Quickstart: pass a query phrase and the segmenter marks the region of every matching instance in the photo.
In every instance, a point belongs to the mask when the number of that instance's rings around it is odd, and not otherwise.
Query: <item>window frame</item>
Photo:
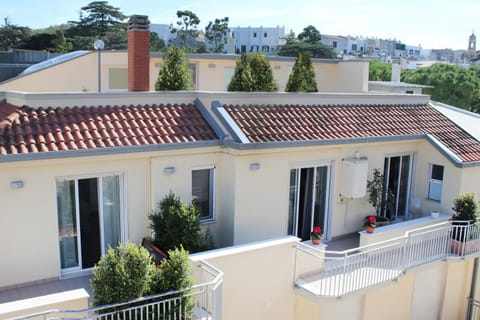
[[[211,202],[211,206],[210,211],[208,216],[199,216],[199,221],[203,223],[206,222],[212,222],[216,220],[216,169],[215,165],[208,165],[204,166],[196,166],[191,168],[190,173],[190,203],[193,203],[194,198],[193,191],[193,171],[209,170],[210,172],[209,176],[210,180],[210,185],[209,196],[212,198],[208,200]]]
[[[432,201],[441,202],[445,177],[445,166],[437,164],[430,164],[429,175],[428,186],[427,195],[427,199]],[[432,177],[434,170],[434,166],[441,167],[442,167],[442,178],[441,180],[437,179],[435,179]],[[438,198],[433,197],[432,194],[432,185],[438,185],[440,188],[440,192]]]

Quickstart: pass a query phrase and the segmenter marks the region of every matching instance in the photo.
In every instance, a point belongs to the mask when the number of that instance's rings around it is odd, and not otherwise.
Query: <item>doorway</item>
[[[390,219],[390,221],[401,221],[409,219],[408,207],[409,207],[410,186],[412,165],[411,155],[402,155],[398,156],[390,156],[385,158],[384,165],[384,192],[382,202],[382,215]]]
[[[288,234],[296,236],[300,238],[304,241],[310,239],[310,233],[314,226],[321,226],[325,237],[328,237],[328,213],[329,204],[328,202],[330,173],[329,166],[317,166],[315,167],[307,167],[291,169],[290,172],[289,203]]]
[[[77,271],[91,268],[98,262],[109,246],[115,247],[122,241],[121,218],[120,175],[75,179],[57,180],[57,210],[60,256],[60,262],[62,273]]]

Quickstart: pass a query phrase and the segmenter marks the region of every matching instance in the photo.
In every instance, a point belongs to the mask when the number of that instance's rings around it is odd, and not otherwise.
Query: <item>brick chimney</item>
[[[150,22],[147,15],[132,15],[128,22],[128,91],[150,91],[149,68],[150,63],[149,46]]]

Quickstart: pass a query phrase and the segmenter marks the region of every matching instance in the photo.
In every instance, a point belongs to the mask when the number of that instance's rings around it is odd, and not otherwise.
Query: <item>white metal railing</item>
[[[343,251],[332,251],[317,249],[309,245],[301,243],[297,245],[295,267],[295,285],[316,296],[337,297],[359,290],[397,279],[407,270],[416,266],[451,257],[464,257],[470,255],[480,254],[480,223],[454,222],[450,221],[409,231],[403,236],[364,246]]]
[[[38,319],[48,320],[51,319],[65,319],[120,320],[178,320],[191,319],[214,320],[221,319],[222,314],[221,311],[223,272],[214,267],[206,262],[202,261],[199,266],[201,270],[201,283],[186,289],[177,291],[173,291],[140,298],[132,301],[81,310],[53,310],[17,317],[9,320]]]
[[[468,320],[479,320],[480,318],[480,301],[475,299],[471,299],[470,297],[469,302],[467,317]]]

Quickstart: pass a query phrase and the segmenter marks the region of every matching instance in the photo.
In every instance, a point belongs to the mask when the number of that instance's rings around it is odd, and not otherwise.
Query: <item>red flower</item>
[[[316,233],[322,233],[322,231],[320,227],[318,226],[317,226],[313,228],[313,232]]]

